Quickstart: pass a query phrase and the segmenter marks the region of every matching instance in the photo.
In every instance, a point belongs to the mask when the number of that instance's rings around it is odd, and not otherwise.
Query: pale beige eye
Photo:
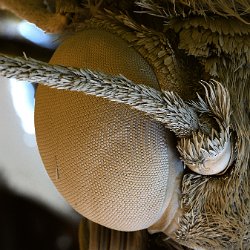
[[[165,130],[164,126],[148,117],[122,104],[118,104],[82,93],[57,90],[39,86],[37,90],[35,116],[36,133],[39,150],[48,173],[58,189],[72,206],[81,214],[93,221],[110,228],[123,231],[133,231],[147,228],[158,221],[167,206],[172,195],[172,179],[182,171],[182,165],[177,155],[177,150],[172,147],[174,138],[170,132]],[[158,88],[156,78],[151,68],[139,53],[138,53],[119,37],[105,31],[93,29],[76,34],[64,42],[57,50],[50,62],[84,68],[97,69],[114,75],[120,73],[136,82],[148,83]],[[72,54],[77,54],[73,58]]]

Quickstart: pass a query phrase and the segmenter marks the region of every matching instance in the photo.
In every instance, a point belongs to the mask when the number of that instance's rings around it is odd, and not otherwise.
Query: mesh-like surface
[[[122,104],[118,104],[99,98],[81,93],[50,89],[46,87],[39,86],[37,91],[35,113],[36,136],[41,156],[48,173],[58,189],[70,204],[82,215],[95,222],[110,228],[123,231],[131,231],[149,227],[161,216],[166,196],[169,170],[168,166],[167,143],[171,136],[165,130],[163,126],[140,113]],[[157,83],[153,71],[138,53],[121,39],[104,31],[88,30],[75,35],[64,42],[55,53],[51,61],[53,63],[93,69],[112,74],[122,74],[135,82],[152,84],[157,88]]]

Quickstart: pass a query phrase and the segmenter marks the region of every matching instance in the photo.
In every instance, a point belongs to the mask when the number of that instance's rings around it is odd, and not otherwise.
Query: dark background
[[[20,194],[19,190],[15,190],[7,185],[8,181],[0,174],[0,250],[75,250],[79,249],[78,238],[78,226],[80,218],[73,220],[59,212],[55,211],[38,199],[34,200],[27,196]],[[23,52],[30,57],[44,61],[48,61],[56,47],[50,49],[45,47],[40,46],[26,39],[16,32],[15,26],[22,21],[7,11],[0,11],[0,52],[12,56],[23,56]]]

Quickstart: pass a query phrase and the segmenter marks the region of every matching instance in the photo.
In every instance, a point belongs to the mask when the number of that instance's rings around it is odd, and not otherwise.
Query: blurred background
[[[36,86],[26,82],[19,82],[15,80],[10,80],[0,77],[0,205],[0,249],[3,250],[58,250],[73,250],[78,249],[78,244],[77,233],[80,216],[68,206],[66,202],[58,192],[50,180],[43,166],[36,144],[34,125],[34,98]],[[0,53],[15,56],[21,56],[25,55],[43,61],[48,61],[59,42],[59,38],[54,35],[48,35],[34,25],[19,19],[7,11],[0,11]]]

